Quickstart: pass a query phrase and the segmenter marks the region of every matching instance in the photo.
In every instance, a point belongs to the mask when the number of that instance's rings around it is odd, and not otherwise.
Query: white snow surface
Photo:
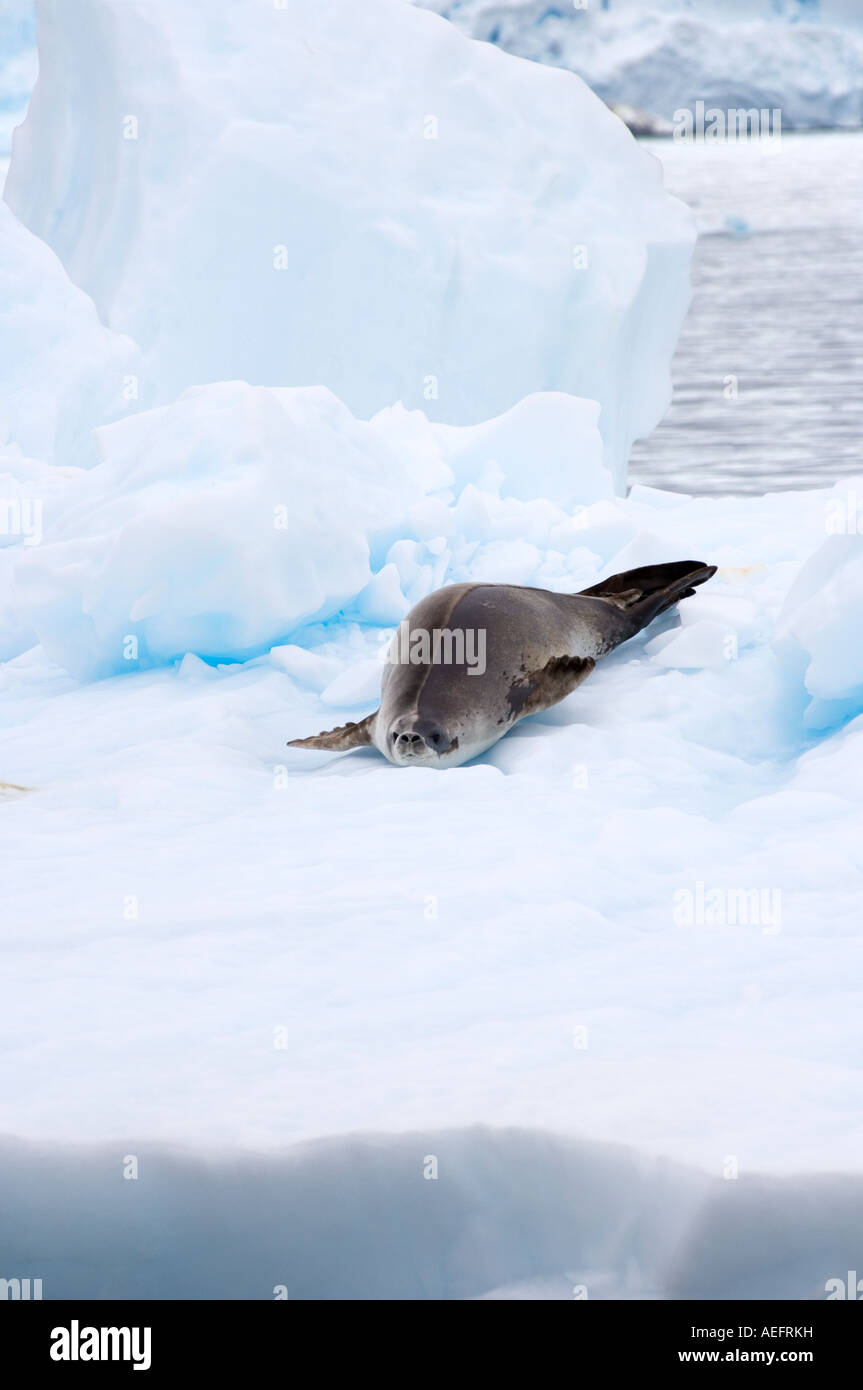
[[[607,658],[574,697],[523,724],[476,763],[447,773],[392,768],[370,749],[339,757],[284,748],[286,741],[374,708],[374,666],[393,625],[342,615],[244,663],[213,664],[192,653],[173,666],[81,683],[35,647],[0,670],[0,762],[5,780],[34,789],[2,805],[7,862],[2,1087],[16,1132],[37,1139],[148,1139],[271,1148],[324,1135],[485,1124],[523,1126],[627,1143],[717,1172],[731,1153],[745,1170],[860,1169],[858,907],[863,865],[859,833],[863,697],[842,646],[853,641],[855,609],[838,598],[842,573],[857,574],[863,542],[851,535],[843,565],[800,561],[821,547],[840,492],[775,494],[761,500],[695,499],[639,488],[568,515],[549,503],[505,501],[468,483],[461,497],[462,557],[438,573],[418,542],[423,591],[450,577],[487,577],[573,589],[632,565],[689,555],[719,564],[718,576],[670,618]],[[213,527],[237,594],[252,590],[263,548]],[[781,657],[771,646],[790,589],[795,643],[811,646],[810,664]],[[223,601],[224,575],[203,565],[175,593]],[[832,729],[808,727],[805,714],[815,692],[843,698]],[[834,644],[827,648],[805,614],[826,586]],[[78,565],[72,552],[58,570],[79,603]],[[732,920],[731,899],[752,893],[748,920]],[[129,508],[117,474],[117,508]]]
[[[863,11],[858,0],[646,0],[610,0],[607,8],[592,0],[588,5],[550,4],[545,0],[415,0],[449,19],[473,37],[496,43],[510,53],[577,72],[604,100],[672,120],[677,109],[693,110],[697,100],[725,111],[738,108],[780,108],[786,129],[863,125]]]
[[[24,124],[17,129],[4,195],[21,220],[54,248],[74,281],[91,295],[105,323],[140,344],[153,382],[148,404],[167,404],[189,385],[238,378],[259,385],[326,385],[363,419],[399,401],[447,424],[476,424],[500,414],[533,392],[561,391],[599,401],[607,462],[621,485],[631,442],[652,430],[670,401],[668,363],[689,296],[688,267],[694,235],[689,210],[663,192],[660,167],[580,80],[468,41],[449,23],[397,0],[291,0],[280,6],[217,0],[205,7],[173,0],[40,0],[40,74]]]

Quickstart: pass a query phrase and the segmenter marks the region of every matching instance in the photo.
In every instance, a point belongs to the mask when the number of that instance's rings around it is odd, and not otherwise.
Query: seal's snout
[[[427,720],[416,720],[410,727],[401,731],[395,731],[392,735],[394,751],[399,760],[427,758],[431,755],[439,755],[447,749],[449,742],[443,730],[434,722]]]
[[[419,752],[425,747],[424,741],[419,734],[410,732],[405,732],[395,736],[395,743],[399,752],[405,754],[413,754]]]

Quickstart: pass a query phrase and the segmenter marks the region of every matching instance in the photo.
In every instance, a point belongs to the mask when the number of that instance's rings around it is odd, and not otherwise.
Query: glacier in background
[[[592,0],[582,7],[569,3],[549,4],[547,0],[409,0],[445,16],[471,36],[494,43],[519,56],[575,71],[610,105],[626,106],[670,120],[676,108],[692,109],[698,99],[721,109],[781,107],[785,128],[859,127],[863,122],[863,12],[857,0]],[[11,130],[23,117],[36,74],[34,0],[5,0],[0,22],[0,171],[11,150]]]
[[[863,122],[863,10],[857,0],[591,0],[587,3],[548,4],[548,0],[413,0],[449,18],[472,37],[497,44],[508,52],[578,73],[608,104],[671,121],[676,109],[694,110],[697,102],[725,111],[741,108],[780,109],[784,128],[859,127]]]

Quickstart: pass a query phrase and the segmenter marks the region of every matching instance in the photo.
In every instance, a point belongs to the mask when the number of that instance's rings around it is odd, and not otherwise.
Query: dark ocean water
[[[863,471],[863,133],[784,135],[777,149],[751,145],[685,146],[662,140],[644,142],[664,162],[666,187],[693,207],[701,233],[693,259],[693,299],[673,363],[674,398],[667,416],[651,437],[634,446],[629,480],[694,493],[761,493],[768,490],[820,486]]]

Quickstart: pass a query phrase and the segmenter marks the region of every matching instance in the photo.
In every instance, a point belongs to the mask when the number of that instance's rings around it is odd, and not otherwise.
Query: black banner
[[[246,1302],[8,1302],[2,1311],[4,1363],[57,1378],[98,1375],[100,1370],[158,1377],[187,1370],[224,1379],[266,1361],[284,1364],[285,1375],[292,1375],[299,1351],[322,1331],[326,1340],[316,1343],[323,1360],[330,1361],[334,1347],[343,1345],[346,1356],[360,1358],[359,1345],[368,1346],[368,1329],[360,1330],[348,1307],[273,1300],[270,1304]],[[823,1373],[855,1365],[863,1326],[858,1310],[835,1302],[591,1302],[574,1300],[574,1304],[546,1323],[540,1335],[560,1333],[568,1340],[567,1358],[596,1372],[665,1372],[671,1368],[758,1366],[766,1368],[797,1366]],[[415,1327],[421,1336],[421,1371],[427,1376],[439,1355],[442,1374],[452,1374],[454,1354],[451,1342],[429,1334],[441,1332],[438,1317],[420,1304],[402,1303],[386,1337],[387,1352]],[[476,1311],[469,1324],[457,1323],[457,1331],[470,1337],[478,1355],[493,1361],[497,1349],[508,1357],[519,1325],[485,1323],[494,1313]],[[338,1340],[333,1331],[345,1332],[347,1327],[356,1327],[362,1342]],[[373,1301],[362,1312],[376,1330],[382,1327]],[[413,1380],[417,1366],[403,1363],[400,1378]],[[535,1333],[538,1327],[525,1313],[524,1333]],[[356,1374],[369,1367],[357,1363]]]

